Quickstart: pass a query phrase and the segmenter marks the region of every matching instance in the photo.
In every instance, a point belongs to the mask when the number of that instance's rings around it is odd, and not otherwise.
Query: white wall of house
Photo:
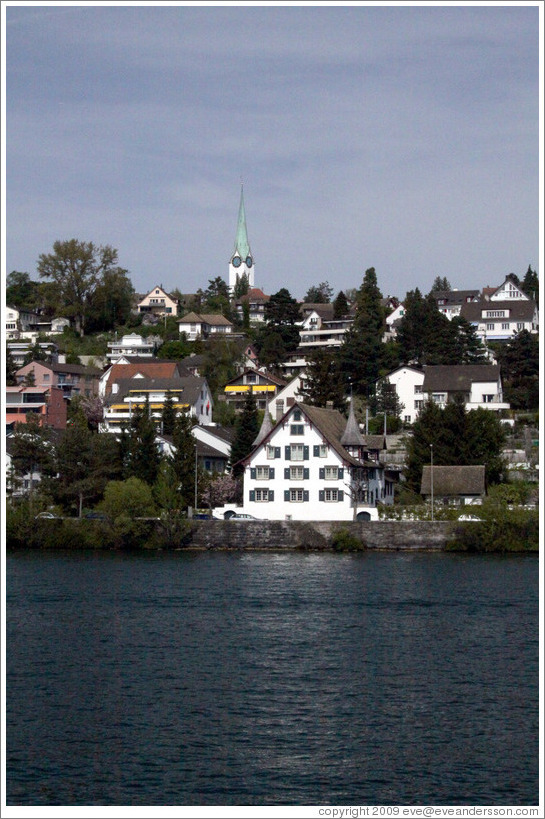
[[[424,372],[409,366],[403,366],[389,373],[386,378],[390,384],[395,385],[397,395],[400,402],[404,407],[401,413],[401,417],[404,422],[412,424],[416,420],[425,400],[425,396],[422,391],[422,387],[424,380]]]
[[[538,321],[538,315],[537,306],[531,319],[522,318],[511,315],[511,310],[504,304],[495,306],[492,300],[482,310],[480,319],[476,322],[472,322],[478,337],[482,342],[499,341],[505,341],[511,339],[523,330],[533,333],[537,333]]]
[[[529,300],[528,297],[521,288],[516,285],[511,279],[506,279],[502,285],[490,296],[490,301],[521,300]]]
[[[174,299],[160,287],[156,287],[151,291],[138,303],[138,312],[152,312],[161,315],[165,314],[172,315],[176,315],[177,311],[177,301]]]
[[[351,467],[309,422],[303,413],[298,419],[296,406],[273,430],[269,438],[252,454],[250,462],[244,472],[243,512],[259,519],[274,520],[354,520],[352,493]],[[393,503],[393,486],[388,482],[388,491],[384,479],[384,470],[378,465],[370,471],[367,503],[357,503],[356,512],[367,512],[372,519],[378,519],[377,502]]]

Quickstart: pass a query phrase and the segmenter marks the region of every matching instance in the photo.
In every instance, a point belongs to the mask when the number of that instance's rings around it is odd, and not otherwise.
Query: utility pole
[[[433,444],[430,444],[430,453],[431,457],[430,466],[430,473],[431,495],[431,517],[432,523],[434,520],[434,496],[433,473]]]

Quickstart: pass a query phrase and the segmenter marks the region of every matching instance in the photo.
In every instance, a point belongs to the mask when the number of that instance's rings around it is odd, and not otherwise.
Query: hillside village
[[[268,295],[256,285],[256,267],[248,238],[242,190],[236,232],[225,281],[219,276],[197,293],[169,292],[158,282],[146,293],[135,294],[127,272],[116,266],[118,252],[75,241],[55,243],[53,254],[40,256],[38,270],[42,283],[14,271],[8,278],[4,324],[6,339],[6,448],[10,504],[32,503],[33,517],[111,517],[116,490],[137,516],[174,515],[227,518],[239,515],[265,520],[379,520],[418,507],[421,516],[463,515],[469,506],[481,505],[495,487],[518,487],[504,497],[531,505],[538,495],[538,277],[530,266],[523,277],[508,273],[502,281],[460,291],[438,276],[430,291],[383,296],[373,267],[367,270],[360,285],[335,294],[326,281],[310,288],[301,303],[285,288]],[[102,256],[103,277],[82,278],[83,295],[79,303],[70,288],[67,259],[88,259]]]

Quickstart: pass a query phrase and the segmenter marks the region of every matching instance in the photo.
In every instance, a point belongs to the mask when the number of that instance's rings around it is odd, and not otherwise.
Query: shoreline
[[[477,523],[469,522],[462,524],[454,521],[267,521],[181,520],[177,529],[167,535],[159,521],[133,522],[134,526],[120,536],[112,525],[103,521],[85,521],[85,530],[81,529],[82,519],[69,519],[61,521],[43,520],[28,540],[6,538],[6,550],[21,551],[34,549],[50,551],[55,549],[121,551],[175,551],[202,552],[207,551],[314,552],[354,553],[363,552],[446,552],[462,554],[539,554],[539,545],[522,537],[507,548],[502,544],[478,548],[478,541],[473,542],[461,539],[463,534],[477,534]]]

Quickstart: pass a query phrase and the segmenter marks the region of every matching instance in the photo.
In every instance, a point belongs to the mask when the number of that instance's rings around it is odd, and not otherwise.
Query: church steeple
[[[249,286],[254,288],[254,268],[253,258],[248,239],[246,221],[243,186],[241,183],[241,190],[234,250],[229,265],[229,286],[232,291],[237,281],[245,274],[248,279]]]

